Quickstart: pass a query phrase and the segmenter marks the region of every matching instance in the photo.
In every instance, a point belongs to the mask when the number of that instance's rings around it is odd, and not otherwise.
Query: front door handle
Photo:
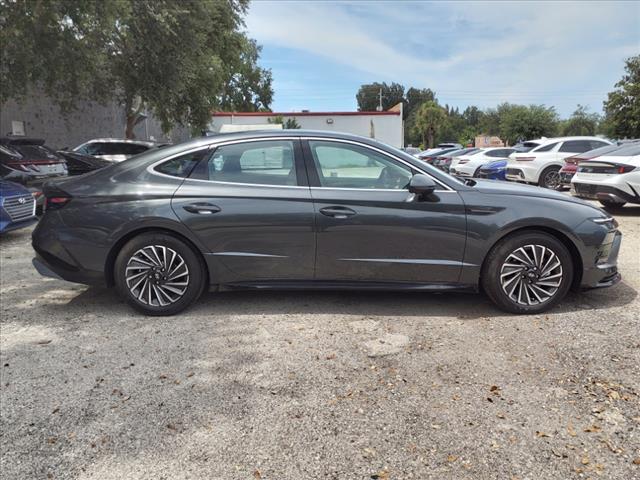
[[[221,211],[220,207],[216,205],[208,203],[196,203],[192,204],[183,206],[183,209],[191,213],[205,215],[213,214]]]
[[[337,206],[333,206],[331,207],[325,207],[320,209],[320,213],[327,216],[339,219],[345,219],[351,216],[356,215],[356,211],[353,210],[347,207]]]

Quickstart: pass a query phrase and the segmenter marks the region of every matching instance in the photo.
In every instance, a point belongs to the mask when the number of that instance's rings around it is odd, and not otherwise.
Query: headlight
[[[597,218],[591,218],[590,220],[595,223],[598,224],[606,226],[611,230],[613,230],[617,229],[618,225],[618,223],[616,219],[612,217],[599,217]]]

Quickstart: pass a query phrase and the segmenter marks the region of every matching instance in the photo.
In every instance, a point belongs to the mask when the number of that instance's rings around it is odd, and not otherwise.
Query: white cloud
[[[325,57],[347,69],[354,69],[367,74],[373,80],[394,80],[406,85],[427,86],[439,92],[439,96],[481,105],[507,100],[523,103],[541,102],[548,98],[547,103],[598,103],[620,75],[623,58],[640,52],[640,3],[584,2],[467,2],[438,3],[366,2],[260,2],[252,3],[247,23],[248,32],[262,44],[292,48],[313,56]]]

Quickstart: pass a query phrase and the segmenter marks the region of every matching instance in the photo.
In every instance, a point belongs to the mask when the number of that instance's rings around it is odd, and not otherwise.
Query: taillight
[[[637,167],[629,165],[624,165],[626,166],[619,166],[618,169],[618,173],[621,174],[628,173],[634,170]]]
[[[530,157],[515,157],[516,161],[532,161],[536,159],[535,155]]]
[[[54,210],[63,208],[71,199],[71,197],[63,197],[56,196],[52,197],[45,197],[45,210]]]

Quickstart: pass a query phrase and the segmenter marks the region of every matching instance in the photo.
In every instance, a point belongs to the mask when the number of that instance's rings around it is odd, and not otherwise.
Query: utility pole
[[[377,108],[375,109],[378,111],[383,111],[382,100],[383,97],[382,92],[382,88],[380,88],[379,91],[379,104]]]

